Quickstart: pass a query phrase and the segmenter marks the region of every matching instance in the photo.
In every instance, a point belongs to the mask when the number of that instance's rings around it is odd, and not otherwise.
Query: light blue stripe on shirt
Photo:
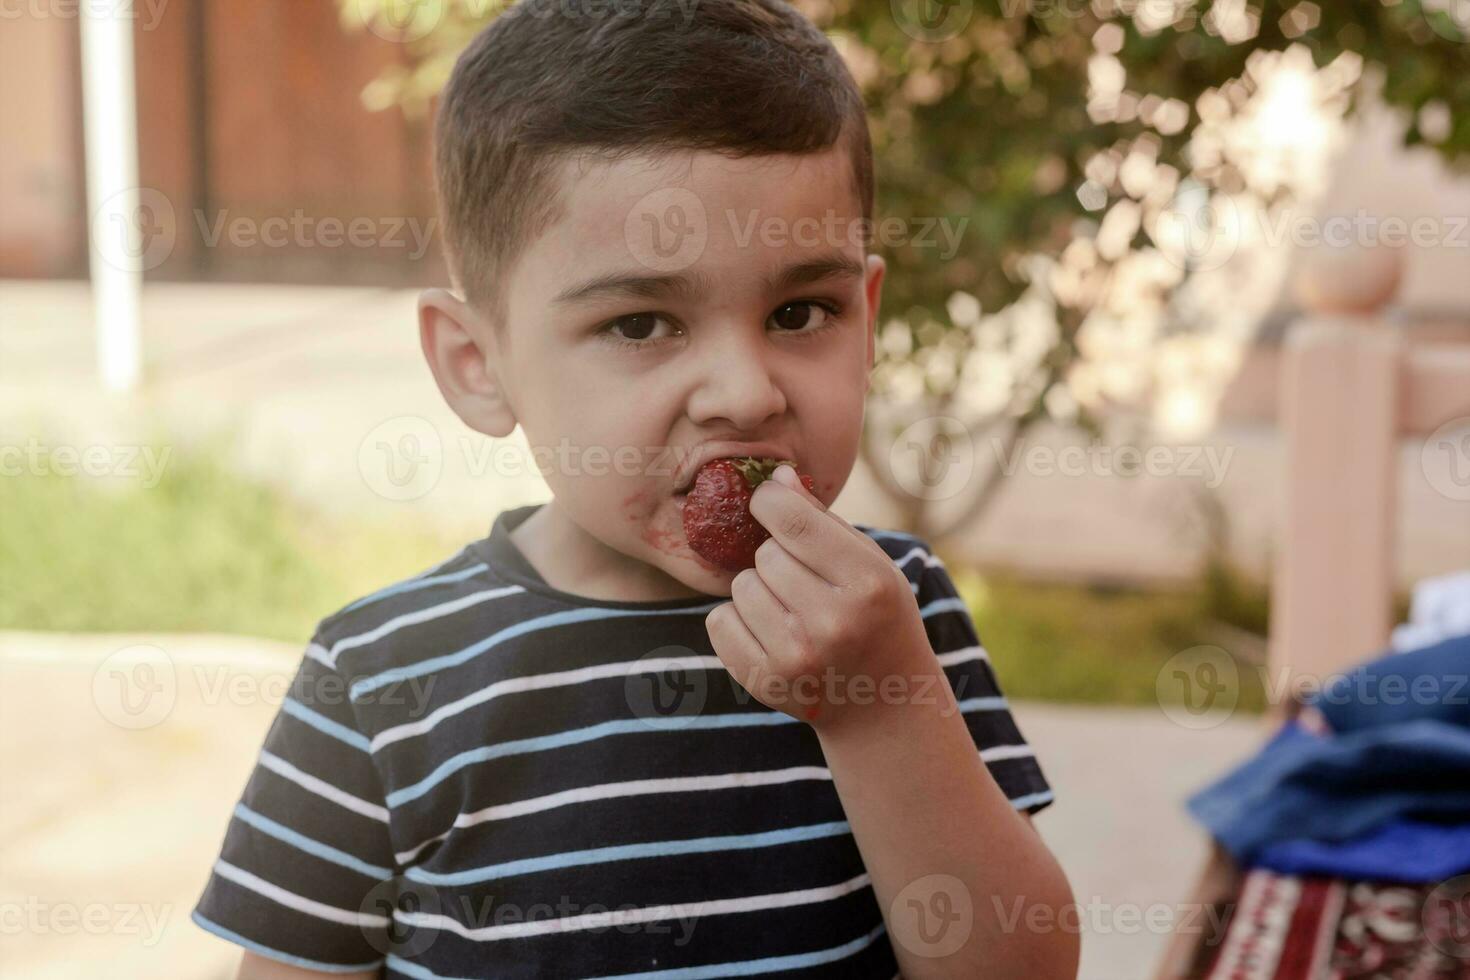
[[[370,752],[370,741],[360,733],[312,710],[294,699],[288,697],[282,701],[281,710],[291,716],[346,744],[365,752]]]
[[[562,868],[633,859],[761,848],[842,835],[851,832],[847,821],[838,821],[756,833],[661,841],[587,849],[507,862],[446,874],[437,874],[414,867],[405,872],[407,878],[433,885],[454,886],[479,883],[493,879]]]
[[[607,736],[654,730],[713,729],[795,723],[797,719],[780,712],[751,712],[703,716],[619,719],[568,731],[484,746],[462,752],[448,759],[422,780],[388,794],[386,801],[391,808],[422,796],[449,776],[471,764],[511,755],[540,751],[593,741]]]
[[[368,963],[347,965],[317,961],[287,953],[261,944],[208,919],[196,910],[191,913],[191,920],[206,931],[266,958],[297,967],[329,973],[345,973],[363,972],[377,969],[384,961],[380,959]]]
[[[448,759],[422,780],[388,794],[386,802],[392,808],[418,798],[454,773],[472,764],[511,755],[541,751],[594,741],[607,736],[653,730],[716,729],[796,723],[797,719],[778,711],[765,712],[740,712],[729,714],[620,719],[568,731],[480,747],[462,752]],[[1008,707],[1004,696],[967,699],[958,703],[960,713],[995,710]]]
[[[945,597],[933,600],[921,609],[921,617],[926,618],[943,612],[968,612],[967,607],[961,597]]]
[[[884,933],[885,927],[881,924],[865,935],[839,946],[802,954],[794,954],[742,961],[590,978],[587,980],[711,980],[722,977],[751,976],[817,966],[837,961],[855,955],[870,946]],[[427,968],[391,954],[386,959],[386,966],[414,980],[464,980],[434,973]]]
[[[1054,793],[1048,790],[1017,797],[1011,800],[1013,807],[1019,810],[1043,803],[1054,801]]]
[[[457,572],[442,575],[413,579],[390,586],[353,602],[342,609],[343,613],[396,595],[437,585],[458,582],[488,570],[488,566],[482,562]]]
[[[588,980],[709,980],[715,978],[759,975],[816,966],[837,961],[855,955],[872,944],[885,930],[881,924],[867,934],[840,946],[803,954],[794,954],[713,965],[669,969],[591,978]]]
[[[462,664],[506,640],[529,633],[573,623],[601,620],[624,616],[682,615],[707,613],[726,599],[691,607],[665,610],[634,610],[597,607],[568,610],[526,620],[507,627],[461,650],[358,679],[351,685],[350,696],[355,700],[366,693],[386,685]]]
[[[234,815],[245,823],[304,852],[337,865],[351,869],[379,881],[386,880],[394,874],[391,869],[370,864],[346,852],[306,836],[258,813],[241,803],[235,807]]]
[[[968,699],[958,702],[959,711],[963,714],[974,712],[1000,710],[1008,707],[1007,699],[1003,696],[988,696]]]
[[[390,953],[386,960],[386,966],[414,980],[469,980],[469,978],[451,977],[435,973],[418,964],[412,963]]]
[[[878,529],[868,525],[854,524],[854,528],[875,539],[888,539],[908,542],[917,546],[923,546],[923,542],[917,537],[908,533],[890,530]]]

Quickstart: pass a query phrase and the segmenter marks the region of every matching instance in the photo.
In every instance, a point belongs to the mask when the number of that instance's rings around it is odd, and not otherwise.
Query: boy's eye
[[[606,323],[598,332],[609,342],[618,347],[631,349],[651,346],[671,335],[676,335],[683,329],[662,315],[654,312],[641,312],[620,316]],[[836,305],[819,300],[798,300],[783,304],[775,310],[767,320],[767,326],[779,332],[803,336],[817,333],[832,325],[841,310]],[[663,335],[659,333],[661,325],[667,329]]]
[[[785,331],[815,331],[826,325],[828,321],[836,312],[835,308],[823,303],[811,300],[801,300],[784,304],[773,313],[769,322],[775,325],[777,329]]]
[[[656,313],[637,313],[619,317],[608,324],[606,330],[613,333],[612,339],[628,341],[646,341],[652,339],[660,322],[668,323]]]

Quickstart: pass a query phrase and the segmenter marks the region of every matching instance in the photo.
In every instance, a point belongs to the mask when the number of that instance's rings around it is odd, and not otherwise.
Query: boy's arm
[[[330,973],[306,969],[290,965],[245,951],[234,980],[329,980],[379,980],[382,972],[378,969],[349,973]]]
[[[782,467],[754,491],[750,511],[773,535],[757,550],[756,565],[731,581],[731,602],[716,607],[705,620],[716,652],[738,682],[764,703],[808,722],[818,735],[906,980],[929,978],[1067,978],[1076,976],[1080,937],[1065,913],[1073,898],[1064,874],[1044,843],[997,784],[975,744],[927,633],[907,577],[875,541],[826,509]]]
[[[977,752],[963,716],[950,704],[874,704],[871,711],[816,730],[885,919],[904,977],[1075,978],[1079,938],[1062,912],[1073,899],[1065,876],[1041,838],[1001,791]],[[949,686],[936,662],[937,690],[947,695]]]

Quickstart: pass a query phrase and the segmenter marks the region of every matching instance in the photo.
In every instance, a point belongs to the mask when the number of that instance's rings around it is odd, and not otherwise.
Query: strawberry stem
[[[790,465],[795,471],[796,465],[795,460],[766,458],[744,457],[735,460],[734,466],[742,475],[752,490],[765,480],[772,479],[775,471],[781,464]]]

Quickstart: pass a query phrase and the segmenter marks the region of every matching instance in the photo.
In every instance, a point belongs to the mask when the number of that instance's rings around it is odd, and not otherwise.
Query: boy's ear
[[[870,386],[872,374],[875,365],[876,341],[876,325],[880,305],[882,284],[886,273],[886,263],[880,255],[870,254],[866,258],[866,278],[864,287],[865,291],[867,311],[867,341],[865,386]]]
[[[432,288],[422,291],[418,300],[419,331],[422,350],[441,393],[454,412],[474,430],[493,437],[504,437],[514,431],[517,421],[499,376],[499,354],[490,325],[478,311],[446,289]]]

